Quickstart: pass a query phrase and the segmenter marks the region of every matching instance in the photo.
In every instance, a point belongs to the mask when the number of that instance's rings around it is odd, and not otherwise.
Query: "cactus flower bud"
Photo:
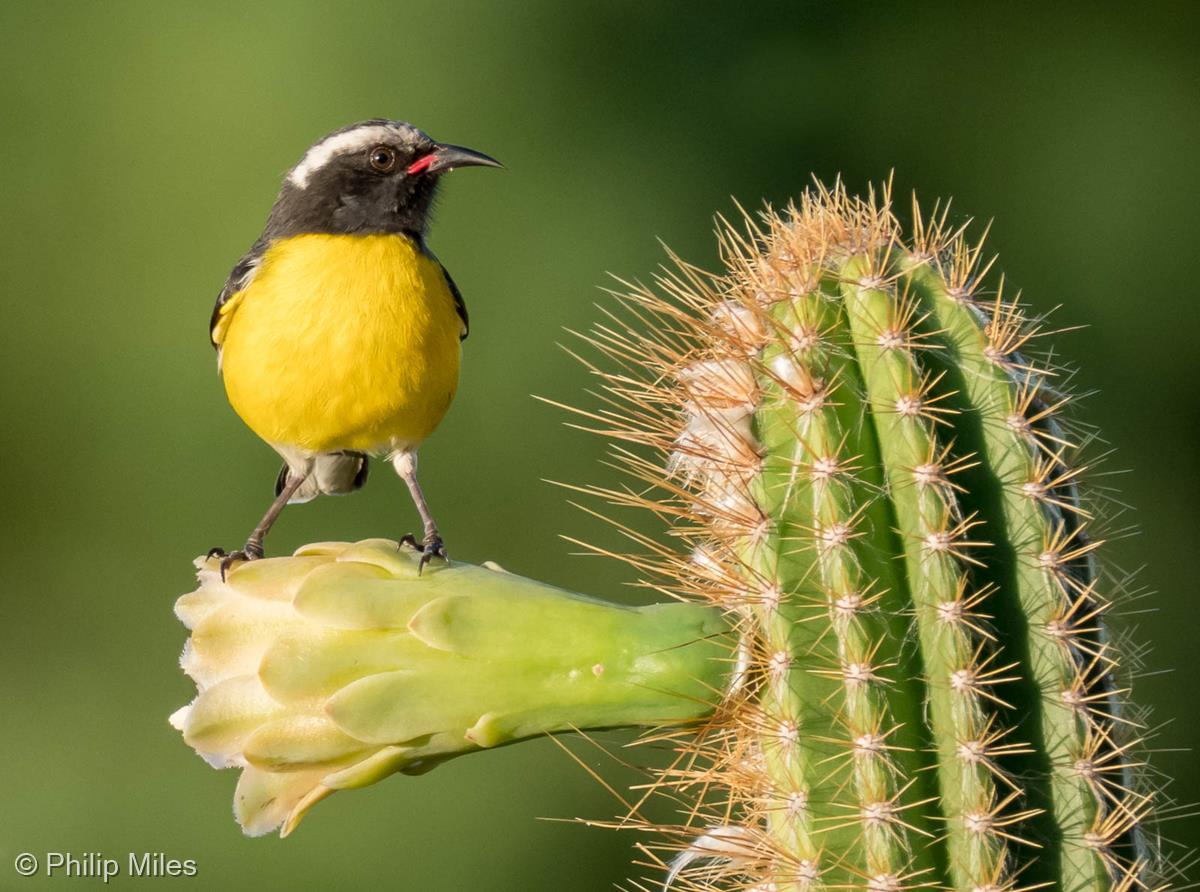
[[[292,556],[239,564],[223,582],[215,559],[197,559],[199,587],[178,599],[175,612],[192,633],[181,658],[182,669],[197,683],[198,697],[169,718],[188,744],[216,768],[240,767],[234,813],[247,834],[290,833],[312,805],[336,790],[368,785],[396,772],[419,773],[450,757],[538,735],[576,729],[684,722],[705,716],[719,697],[728,669],[728,628],[718,609],[690,603],[631,608],[580,596],[505,572],[494,565],[433,565],[418,575],[418,554],[389,540],[356,542],[304,546]]]

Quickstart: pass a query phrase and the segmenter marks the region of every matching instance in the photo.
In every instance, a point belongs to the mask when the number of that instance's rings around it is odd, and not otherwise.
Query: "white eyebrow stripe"
[[[301,189],[306,188],[309,178],[338,155],[367,149],[373,145],[391,140],[404,133],[401,128],[388,125],[368,125],[330,136],[311,147],[288,175],[288,180]]]

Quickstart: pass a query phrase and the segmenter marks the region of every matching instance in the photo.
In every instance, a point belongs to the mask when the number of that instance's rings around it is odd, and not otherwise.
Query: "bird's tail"
[[[319,454],[311,459],[311,469],[307,477],[289,500],[290,505],[309,501],[320,495],[335,495],[348,493],[359,489],[364,485],[368,475],[368,456],[364,453],[344,451],[333,453]],[[291,469],[286,462],[276,479],[275,490],[276,496],[282,492]]]

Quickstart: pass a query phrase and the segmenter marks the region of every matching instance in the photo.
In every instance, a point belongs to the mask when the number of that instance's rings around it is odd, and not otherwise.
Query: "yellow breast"
[[[281,240],[268,249],[250,285],[233,298],[218,339],[222,349],[222,368],[228,399],[253,432],[271,443],[321,452],[350,449],[374,452],[413,446],[425,439],[442,419],[456,391],[460,360],[460,324],[451,290],[438,263],[421,252],[413,241],[402,235],[309,235]]]

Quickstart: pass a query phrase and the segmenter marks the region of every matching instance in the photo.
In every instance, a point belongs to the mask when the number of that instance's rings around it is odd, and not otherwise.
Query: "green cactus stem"
[[[698,802],[689,823],[663,828],[660,855],[673,888],[794,892],[840,888],[883,892],[926,887],[985,892],[1051,887],[1071,892],[1158,888],[1170,871],[1148,844],[1154,794],[1137,774],[1139,739],[1117,680],[1121,657],[1103,626],[1107,604],[1078,487],[1082,469],[1050,371],[1031,364],[1021,351],[1038,332],[1015,303],[985,292],[978,249],[939,220],[918,222],[906,241],[886,194],[859,199],[819,185],[782,214],[768,211],[741,230],[723,222],[718,234],[725,270],[711,275],[677,259],[650,286],[632,285],[620,298],[625,309],[585,338],[618,368],[594,367],[607,401],[588,426],[620,442],[615,456],[639,481],[638,495],[597,487],[593,492],[618,507],[650,507],[688,547],[679,555],[657,548],[625,558],[661,588],[720,605],[739,616],[741,683],[722,712],[726,725],[678,745],[697,788],[722,790],[717,808]],[[673,797],[688,786],[677,774],[659,780]]]

